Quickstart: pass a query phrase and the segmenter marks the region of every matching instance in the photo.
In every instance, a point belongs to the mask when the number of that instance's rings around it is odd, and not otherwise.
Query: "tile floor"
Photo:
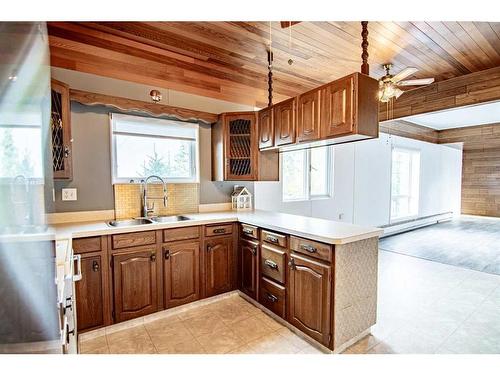
[[[371,334],[349,348],[344,353],[351,354],[374,353],[500,353],[500,276],[447,265],[380,250],[379,264],[378,317]],[[116,332],[108,328],[105,336],[82,342],[80,348],[82,353],[270,353],[278,354],[293,353],[322,353],[314,347],[237,295],[159,320],[144,319],[144,324]]]

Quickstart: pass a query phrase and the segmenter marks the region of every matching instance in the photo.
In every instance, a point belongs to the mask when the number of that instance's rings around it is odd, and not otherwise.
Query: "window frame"
[[[417,148],[405,147],[397,146],[393,146],[391,150],[391,158],[390,181],[390,196],[389,219],[389,224],[397,223],[412,219],[419,217],[420,207],[421,174],[421,150]],[[392,181],[393,175],[393,153],[396,151],[408,153],[410,157],[409,186],[408,205],[410,208],[410,201],[412,197],[411,193],[413,189],[413,177],[414,161],[413,159],[414,155],[418,155],[419,165],[419,173],[418,177],[416,213],[397,217],[393,218],[392,214],[393,200],[393,185]],[[398,197],[405,197],[405,195],[398,195]]]
[[[129,134],[124,132],[114,131],[113,126],[114,121],[113,116],[118,117],[134,117],[141,121],[145,122],[150,121],[154,122],[165,121],[170,121],[169,119],[165,119],[118,113],[109,113],[109,124],[111,151],[111,170],[112,184],[140,184],[148,176],[134,177],[117,177],[117,165],[116,161],[117,155],[117,148],[115,134]],[[199,123],[176,120],[172,119],[172,121],[185,123],[188,126],[192,126],[195,130],[195,138],[190,147],[190,159],[192,159],[190,165],[191,177],[187,178],[160,176],[168,183],[200,183],[200,148],[199,127]],[[154,138],[173,139],[186,140],[186,138],[144,134],[144,135],[139,134],[135,135],[131,134],[130,135],[139,137]],[[153,181],[153,183],[159,183],[159,181]]]
[[[298,150],[280,152],[280,170],[281,194],[282,202],[294,202],[309,201],[325,199],[329,199],[333,197],[334,157],[334,151],[333,146],[320,146],[322,147],[326,147],[327,151],[326,170],[326,187],[327,191],[326,194],[311,194],[311,171],[312,167],[311,162],[311,150],[317,148],[316,147]],[[288,152],[297,152],[301,151],[305,153],[303,168],[308,172],[304,173],[303,187],[304,185],[305,196],[294,199],[286,199],[284,195],[284,183],[283,172],[284,168],[282,168],[284,154]]]

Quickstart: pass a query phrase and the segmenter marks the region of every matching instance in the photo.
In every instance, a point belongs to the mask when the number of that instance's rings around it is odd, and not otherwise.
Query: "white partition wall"
[[[282,182],[255,182],[255,205],[256,209],[271,210],[348,222],[363,225],[382,226],[390,223],[391,183],[391,155],[393,146],[417,150],[420,152],[420,173],[418,218],[447,212],[460,213],[461,178],[462,168],[462,149],[454,145],[440,145],[381,133],[378,139],[334,146],[334,165],[333,198],[293,202],[282,202]]]

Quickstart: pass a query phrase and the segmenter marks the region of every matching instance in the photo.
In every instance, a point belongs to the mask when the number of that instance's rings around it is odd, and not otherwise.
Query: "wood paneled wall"
[[[387,121],[380,124],[380,132],[384,133],[418,140],[433,143],[438,143],[438,131],[430,128],[418,125],[402,120],[396,120],[392,121]]]
[[[463,142],[463,161],[462,184],[462,213],[466,214],[490,216],[500,217],[500,123],[494,124],[468,127],[464,128],[444,130],[439,132],[439,143],[444,143]]]

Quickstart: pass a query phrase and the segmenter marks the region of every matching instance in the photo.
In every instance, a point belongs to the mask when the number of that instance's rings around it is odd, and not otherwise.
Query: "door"
[[[293,143],[295,142],[295,106],[296,100],[293,98],[277,104],[273,108],[273,113],[275,141],[275,146],[280,146]]]
[[[331,266],[320,263],[298,255],[292,254],[289,263],[289,277],[288,318],[289,322],[316,340],[326,346],[330,346],[330,342],[331,312],[330,308],[331,288]]]
[[[54,179],[72,179],[72,174],[71,119],[70,109],[69,88],[66,84],[55,80],[51,80],[51,116],[50,120],[51,128],[52,155]]]
[[[297,102],[297,137],[298,141],[307,141],[319,139],[320,135],[320,90],[314,90],[299,96]]]
[[[321,100],[322,104],[321,119],[321,138],[332,137],[352,133],[354,124],[353,117],[353,77],[336,81],[322,89]]]
[[[273,107],[268,107],[258,112],[259,141],[259,149],[269,148],[274,146],[274,135],[273,112]]]
[[[86,330],[104,325],[103,303],[104,305],[102,285],[103,278],[102,271],[102,260],[100,255],[95,256],[82,257],[81,263],[82,279],[75,283],[76,297],[77,321],[77,325],[78,331]]]
[[[172,243],[163,246],[164,297],[166,309],[194,301],[199,300],[199,249],[200,245],[198,241],[189,241],[191,242]]]
[[[227,114],[224,118],[224,134],[225,166],[225,180],[243,180],[249,181],[257,179],[257,153],[258,151],[257,138],[256,117],[255,112],[244,112],[246,113]]]
[[[151,313],[157,310],[158,300],[157,296],[156,265],[156,252],[154,247],[139,251],[116,254],[112,256],[113,268],[115,321],[118,322],[130,319]]]
[[[258,243],[252,241],[246,240],[241,240],[240,245],[241,273],[240,277],[241,281],[240,289],[246,294],[252,298],[257,300],[258,264],[258,248],[259,250]]]
[[[233,240],[232,236],[225,236],[208,240],[205,244],[205,265],[206,291],[207,297],[229,291],[232,289],[232,270],[233,258],[232,254],[233,248]]]

